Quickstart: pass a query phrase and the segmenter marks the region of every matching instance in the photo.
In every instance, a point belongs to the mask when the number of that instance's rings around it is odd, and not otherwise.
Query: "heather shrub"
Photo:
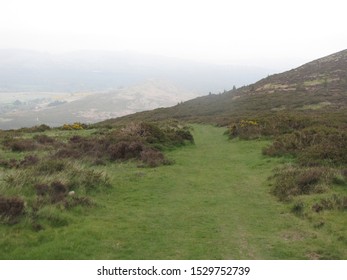
[[[48,159],[44,161],[43,161],[36,167],[34,172],[40,175],[51,175],[65,170],[67,165],[65,161],[61,160]]]
[[[37,184],[35,185],[36,195],[39,196],[45,196],[50,194],[50,190],[51,190],[49,185],[48,184],[44,184],[40,183],[41,184]]]
[[[295,214],[295,215],[302,216],[304,215],[305,206],[304,202],[300,201],[296,201],[298,202],[295,202],[291,209],[291,212]]]
[[[32,138],[35,140],[40,144],[46,145],[47,144],[53,144],[55,141],[55,139],[44,134],[39,134],[41,135],[36,135]]]
[[[13,139],[11,140],[13,141],[9,140],[4,144],[9,148],[14,152],[18,152],[31,151],[36,150],[37,146],[36,142],[32,139]]]
[[[0,196],[0,219],[4,221],[11,224],[17,222],[19,217],[23,214],[25,206],[24,202],[21,198],[17,197],[8,197]]]
[[[24,159],[19,162],[18,166],[22,167],[26,167],[35,165],[39,162],[39,158],[37,156],[33,155],[28,155],[24,157]]]
[[[294,132],[290,134],[282,135],[276,138],[270,146],[263,149],[263,154],[273,156],[291,155],[296,156],[301,164],[307,165],[331,164],[336,165],[347,164],[347,132],[336,128],[320,127],[311,127],[306,129]]]
[[[135,158],[139,158],[141,153],[144,149],[144,145],[140,142],[130,142],[122,141],[120,142],[109,146],[108,149],[109,156],[111,161],[120,160],[125,160]]]
[[[313,210],[318,213],[325,210],[337,210],[346,211],[347,209],[347,196],[344,196],[335,194],[329,198],[325,198],[321,199],[318,203],[316,203],[312,206],[312,210]]]
[[[81,158],[83,154],[79,151],[75,149],[68,147],[67,147],[59,149],[54,155],[53,158],[60,158],[58,159],[71,158],[76,159]]]
[[[165,164],[169,164],[170,162],[166,159],[165,158],[163,153],[162,152],[151,149],[147,149],[143,151],[142,150],[140,157],[141,161],[146,165],[150,167],[156,167]]]
[[[0,159],[0,167],[6,168],[10,168],[9,169],[18,167],[19,165],[18,161],[15,159],[11,159],[7,160],[3,159]]]
[[[272,114],[267,115],[259,116],[255,119],[238,119],[234,120],[229,124],[228,129],[226,132],[230,139],[238,137],[241,139],[249,140],[250,139],[256,139],[262,137],[276,136],[291,133],[295,131],[301,130],[312,125],[313,123],[312,119],[306,117],[298,114],[294,114],[287,112],[282,113]]]
[[[302,195],[306,195],[314,193],[321,193],[325,191],[328,184],[332,182],[333,173],[330,169],[322,167],[309,167],[303,168],[292,166],[288,166],[280,169],[277,169],[275,175],[273,176],[274,182],[273,194],[283,201],[290,200],[294,196]]]
[[[68,187],[66,185],[59,181],[55,181],[50,184],[51,189],[51,199],[52,203],[56,203],[64,200],[65,197],[68,191]]]
[[[166,137],[164,132],[156,125],[152,123],[142,122],[138,123],[132,123],[123,128],[120,132],[120,136],[127,138],[130,137],[137,137],[143,139],[145,142],[150,143],[157,143],[164,142],[166,141]]]
[[[137,141],[159,147],[159,146],[166,147],[176,146],[184,144],[186,140],[194,144],[194,140],[189,128],[178,123],[179,122],[173,122],[151,123],[145,122],[131,123],[119,130],[113,133],[113,138],[117,139],[120,141]]]
[[[48,125],[42,124],[42,125],[30,127],[31,128],[22,128],[17,131],[20,131],[26,133],[32,133],[43,132],[47,131],[51,129]]]

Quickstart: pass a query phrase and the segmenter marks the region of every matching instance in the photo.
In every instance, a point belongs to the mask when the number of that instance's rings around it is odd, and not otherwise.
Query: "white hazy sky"
[[[0,0],[0,49],[11,48],[31,49],[50,52],[62,52],[80,50],[124,50],[191,59],[201,61],[228,64],[248,64],[270,66],[291,67],[347,48],[347,0],[341,0],[223,0],[18,0]]]

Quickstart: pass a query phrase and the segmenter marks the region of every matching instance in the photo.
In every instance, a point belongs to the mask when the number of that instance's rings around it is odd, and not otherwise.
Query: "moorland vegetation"
[[[169,108],[161,108],[87,126],[79,123],[65,125],[60,128],[51,128],[44,125],[12,131],[1,131],[1,158],[0,207],[1,225],[3,232],[12,232],[11,227],[22,231],[39,243],[38,236],[33,237],[31,231],[44,239],[57,228],[66,235],[65,227],[70,226],[77,232],[71,241],[85,246],[88,239],[75,240],[83,234],[71,224],[74,220],[81,228],[87,229],[75,220],[74,216],[83,217],[89,221],[102,244],[95,258],[199,258],[347,259],[346,221],[347,193],[347,51],[343,51],[280,74],[270,76],[254,84],[227,92],[200,97]],[[55,258],[89,258],[91,248],[79,251],[81,255],[73,255],[70,247],[65,254],[47,255]],[[8,237],[2,244],[8,252],[19,243],[31,248],[30,244]],[[99,226],[112,225],[106,232],[116,241],[111,252],[106,241],[111,238],[96,229],[96,222]],[[13,258],[32,258],[30,254],[21,257],[14,253]],[[39,249],[37,257],[48,256]],[[89,220],[98,216],[99,222]],[[59,235],[55,240],[62,242]]]

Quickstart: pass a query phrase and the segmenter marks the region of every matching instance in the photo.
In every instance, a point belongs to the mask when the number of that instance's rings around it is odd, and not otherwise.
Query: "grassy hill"
[[[196,98],[169,108],[162,108],[155,110],[131,115],[121,118],[106,121],[102,124],[113,124],[126,122],[130,120],[139,120],[143,119],[152,120],[160,120],[170,118],[200,122],[206,122],[225,125],[233,119],[238,118],[261,116],[270,114],[275,115],[279,112],[289,112],[301,115],[320,115],[320,112],[337,114],[346,121],[347,95],[347,50],[345,50],[305,64],[297,68],[280,74],[276,74],[263,79],[255,83],[241,88],[228,91],[222,94],[213,94],[206,96]]]
[[[170,108],[162,108],[104,122],[89,126],[77,123],[53,129],[47,126],[0,132],[0,259],[347,259],[347,218],[347,168],[346,75],[346,50],[286,72],[266,78],[252,85],[221,94],[197,98]],[[205,123],[213,123],[223,127],[212,126]],[[186,120],[188,124],[173,119]]]

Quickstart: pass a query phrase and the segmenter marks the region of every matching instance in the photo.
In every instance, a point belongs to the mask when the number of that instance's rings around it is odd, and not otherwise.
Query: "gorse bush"
[[[82,123],[76,122],[72,124],[65,124],[60,128],[63,130],[82,130],[88,128],[88,125]]]
[[[242,120],[229,126],[227,133],[231,139],[232,138],[239,137],[240,139],[249,140],[258,138],[262,136],[263,128],[261,124],[254,120]]]

